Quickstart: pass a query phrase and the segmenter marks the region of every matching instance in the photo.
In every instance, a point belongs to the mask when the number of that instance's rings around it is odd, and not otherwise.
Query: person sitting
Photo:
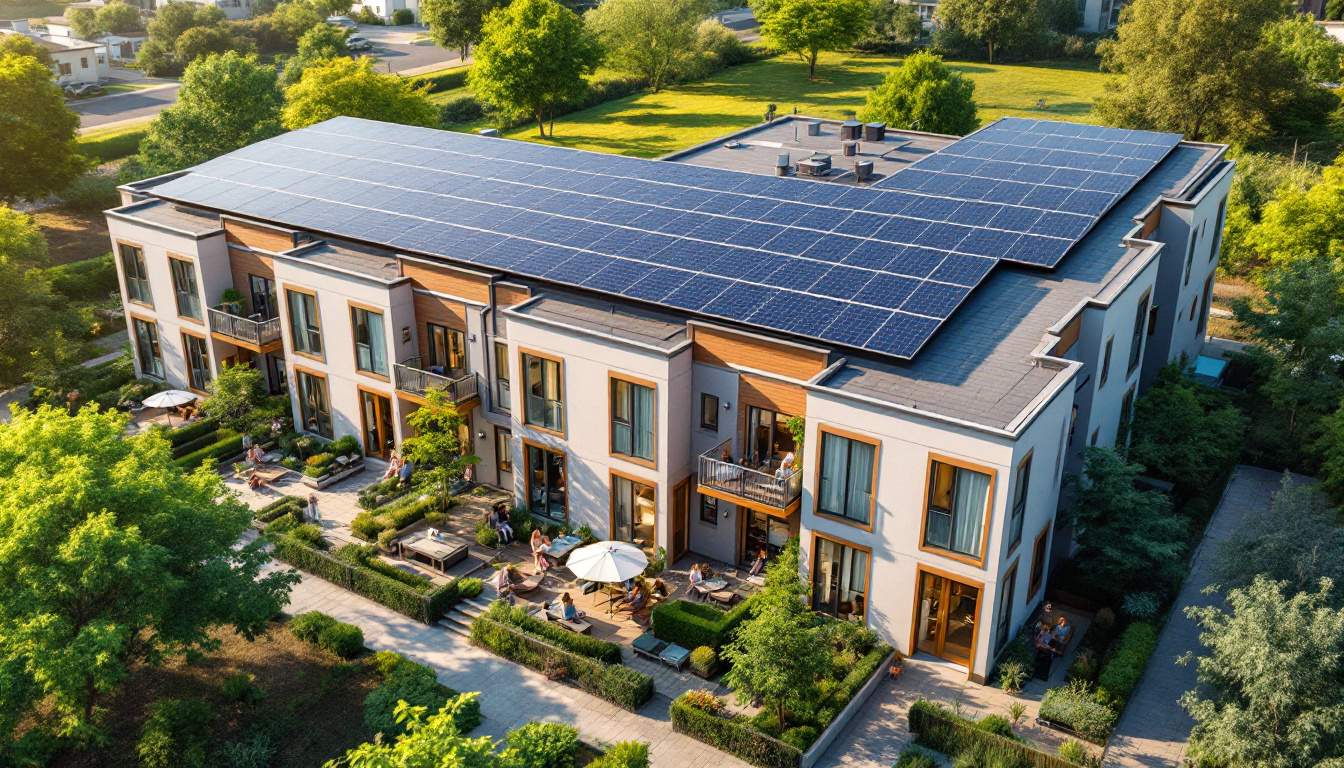
[[[1054,645],[1049,625],[1042,622],[1038,625],[1034,640],[1034,646],[1035,654],[1033,675],[1039,679],[1048,680],[1050,676],[1050,672],[1053,661],[1057,654]]]
[[[655,578],[652,585],[650,592],[652,596],[661,600],[666,598],[670,595],[670,590],[667,584],[660,578]]]
[[[555,563],[547,551],[551,544],[550,539],[538,529],[534,529],[530,541],[531,550],[534,558],[534,562],[539,571],[546,571]]]
[[[246,461],[254,467],[265,463],[264,453],[259,445],[254,444],[246,450]]]
[[[566,621],[575,621],[584,617],[584,613],[577,609],[569,593],[566,592],[562,594],[560,602],[561,614],[562,619]]]
[[[795,454],[790,451],[783,458],[775,474],[777,479],[785,479],[792,475],[794,471]]]
[[[1061,613],[1056,620],[1055,624],[1051,630],[1051,634],[1056,653],[1062,655],[1066,650],[1072,635],[1072,627],[1065,615]]]
[[[633,614],[643,609],[646,605],[648,601],[648,595],[642,583],[636,583],[630,594],[626,597],[618,600],[615,610],[620,611],[627,611]]]
[[[500,509],[492,509],[487,517],[487,523],[497,532],[501,544],[506,545],[512,541],[514,534],[507,517]]]
[[[390,456],[387,467],[381,479],[385,480],[397,476],[403,466],[403,461],[397,452],[393,451]]]
[[[766,565],[768,554],[765,548],[758,549],[757,555],[750,568],[749,573],[750,576],[756,576],[760,575]]]
[[[407,461],[402,464],[398,471],[398,475],[401,485],[405,487],[410,485],[413,468],[411,462]]]
[[[703,582],[704,581],[704,577],[701,571],[701,566],[697,563],[693,563],[690,569],[688,578],[689,584],[693,587]]]
[[[512,583],[509,573],[510,570],[508,566],[504,566],[497,569],[491,580],[491,584],[496,590],[499,598],[508,600],[511,604],[513,602]]]

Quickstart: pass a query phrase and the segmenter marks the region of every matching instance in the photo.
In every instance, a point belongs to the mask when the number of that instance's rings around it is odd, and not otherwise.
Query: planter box
[[[302,482],[309,487],[319,490],[355,475],[363,470],[363,458],[358,458],[348,464],[333,472],[315,478],[301,473]]]
[[[889,674],[888,669],[893,662],[896,652],[892,650],[864,684],[813,743],[803,754],[800,762],[801,768],[812,768],[857,714]]]

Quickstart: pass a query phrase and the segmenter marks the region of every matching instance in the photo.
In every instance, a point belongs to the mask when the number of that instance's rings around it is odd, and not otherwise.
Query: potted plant
[[[903,663],[904,658],[900,652],[894,652],[893,658],[888,669],[889,677],[894,681],[899,680],[903,673],[904,668]]]
[[[234,288],[227,288],[221,293],[220,304],[226,311],[235,316],[242,316],[242,305],[244,298],[243,294]]]
[[[1002,690],[1012,695],[1019,694],[1027,678],[1027,670],[1021,662],[1014,660],[1009,660],[1002,663],[999,668],[999,685]]]

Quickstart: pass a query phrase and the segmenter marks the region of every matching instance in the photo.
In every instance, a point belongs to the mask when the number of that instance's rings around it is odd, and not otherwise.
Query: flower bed
[[[216,466],[220,463],[228,461],[243,454],[243,435],[231,430],[221,429],[215,433],[216,439],[202,447],[180,456],[174,459],[174,465],[186,470],[193,470],[205,462],[210,461]]]
[[[375,541],[383,531],[398,531],[422,519],[427,514],[440,506],[439,497],[430,495],[407,496],[374,511],[359,512],[351,522],[350,527],[355,535],[367,541]]]
[[[751,602],[750,598],[741,602],[730,610],[725,611],[711,605],[683,600],[666,601],[655,606],[651,611],[653,632],[661,640],[674,643],[690,649],[707,646],[717,651],[730,639],[733,632],[749,615]]]
[[[1104,742],[1113,728],[1118,717],[1117,711],[1109,705],[1098,700],[1095,692],[1090,685],[1082,681],[1075,681],[1066,685],[1048,690],[1043,696],[1037,718],[1043,722],[1099,744]]]
[[[472,621],[470,637],[473,643],[503,657],[558,679],[569,679],[579,688],[633,712],[648,701],[654,693],[653,679],[648,675],[620,664],[612,664],[595,657],[563,647],[548,636],[542,636],[519,624],[494,618],[504,611],[513,611],[506,605],[498,604]]]
[[[1080,764],[1040,751],[1028,743],[993,732],[980,724],[957,715],[945,707],[922,699],[911,705],[908,714],[910,729],[918,743],[954,757],[966,751],[979,758],[977,765],[1027,766],[1031,768],[1080,768]]]
[[[804,752],[796,747],[766,734],[753,727],[747,718],[730,716],[726,714],[717,698],[703,691],[689,691],[676,698],[669,707],[669,716],[675,731],[686,734],[702,742],[763,768],[799,768]]]

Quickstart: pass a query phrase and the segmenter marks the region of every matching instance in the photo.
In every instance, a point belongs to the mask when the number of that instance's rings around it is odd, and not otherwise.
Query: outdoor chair
[[[655,637],[651,631],[647,631],[636,638],[632,645],[636,654],[668,665],[679,671],[683,668],[689,659],[690,651],[679,645],[662,641]]]
[[[515,594],[523,594],[531,592],[539,588],[545,578],[545,574],[540,572],[529,575],[522,580],[511,584],[511,591]]]

